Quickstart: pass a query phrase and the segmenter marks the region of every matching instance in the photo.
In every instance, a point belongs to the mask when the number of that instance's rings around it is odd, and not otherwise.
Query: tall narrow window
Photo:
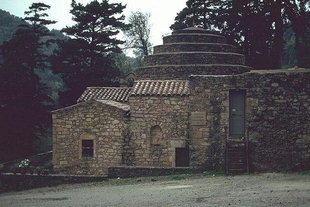
[[[94,155],[94,145],[93,140],[82,140],[82,157],[93,157]]]
[[[162,142],[164,141],[163,139],[162,130],[160,126],[156,125],[157,126],[152,126],[150,131],[151,139],[151,144],[154,145],[161,145],[165,144]]]

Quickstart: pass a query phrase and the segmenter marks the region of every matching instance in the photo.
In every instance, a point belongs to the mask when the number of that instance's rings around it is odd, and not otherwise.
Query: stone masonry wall
[[[89,101],[56,111],[52,113],[53,123],[53,162],[55,170],[64,174],[93,175],[98,175],[102,176],[107,175],[107,170],[108,166],[117,166],[122,164],[123,142],[123,136],[126,131],[128,120],[124,111],[117,108],[94,101]],[[82,139],[89,139],[94,140],[94,158],[86,158],[81,156],[82,152],[82,147],[81,145]]]
[[[188,145],[188,96],[178,97],[156,97],[132,96],[129,100],[131,107],[131,118],[130,127],[132,134],[132,145],[134,149],[134,160],[133,165],[138,166],[169,167],[175,167],[175,147],[184,147]]]
[[[239,65],[173,65],[168,65],[164,66],[152,66],[140,68],[136,71],[137,79],[144,79],[165,80],[169,80],[188,79],[189,76],[194,74],[205,75],[225,75],[238,74],[250,71],[250,67]]]
[[[250,158],[251,170],[259,171],[268,170],[279,170],[284,169],[289,170],[310,169],[310,87],[309,83],[310,79],[310,70],[301,69],[299,70],[253,71],[243,74],[231,76],[220,75],[208,76],[191,76],[190,81],[191,85],[190,112],[206,113],[207,125],[190,127],[190,138],[192,141],[192,151],[191,162],[195,165],[211,169],[217,169],[224,168],[224,157],[225,141],[229,126],[229,90],[234,89],[246,89],[246,129],[249,135],[250,149]]]

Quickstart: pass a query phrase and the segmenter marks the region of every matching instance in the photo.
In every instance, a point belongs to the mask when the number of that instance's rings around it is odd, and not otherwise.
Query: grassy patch
[[[205,173],[204,171],[202,175],[205,176],[225,176],[225,173],[222,171],[206,171]]]
[[[173,175],[175,176],[170,176],[169,179],[174,180],[182,180],[186,178],[185,176],[181,175]]]
[[[108,179],[97,184],[113,185],[125,185],[134,184],[139,182],[139,179],[135,178],[119,178],[115,179]]]
[[[307,170],[299,172],[299,174],[304,175],[310,175],[310,170]]]

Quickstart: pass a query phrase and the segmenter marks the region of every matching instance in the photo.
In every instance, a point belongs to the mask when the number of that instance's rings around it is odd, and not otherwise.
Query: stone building
[[[253,70],[245,65],[245,56],[238,54],[235,47],[226,43],[225,37],[213,34],[199,28],[189,28],[177,31],[163,38],[163,45],[155,46],[153,55],[145,57],[145,66],[137,71],[137,79],[132,88],[88,87],[78,100],[76,105],[54,111],[52,115],[53,121],[53,162],[55,170],[61,173],[76,174],[107,175],[110,168],[121,166],[126,170],[138,167],[150,167],[171,168],[186,167],[205,170],[224,170],[228,173],[254,171],[287,169],[287,170],[310,169],[310,69],[266,70]]]

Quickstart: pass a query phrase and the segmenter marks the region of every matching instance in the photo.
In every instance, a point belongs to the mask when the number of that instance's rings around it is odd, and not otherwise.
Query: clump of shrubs
[[[4,165],[2,164],[0,164],[0,174],[4,172]]]
[[[24,175],[24,174],[28,173],[32,175],[34,174],[41,175],[48,175],[50,172],[50,170],[46,168],[39,166],[37,166],[31,165],[31,163],[29,159],[25,159],[17,163],[16,163],[11,167],[10,171],[15,174],[19,173]]]

